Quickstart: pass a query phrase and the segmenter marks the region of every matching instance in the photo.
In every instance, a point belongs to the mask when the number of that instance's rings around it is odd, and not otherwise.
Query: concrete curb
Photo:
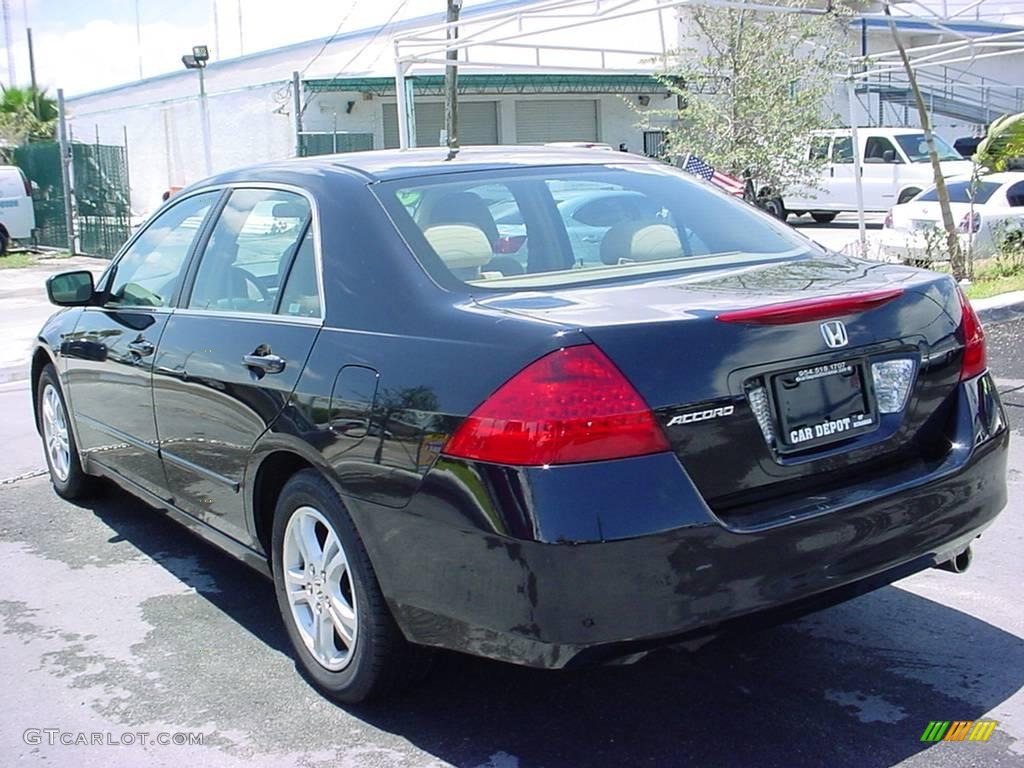
[[[1024,291],[1016,291],[992,297],[971,302],[981,321],[985,325],[995,325],[1024,317]]]

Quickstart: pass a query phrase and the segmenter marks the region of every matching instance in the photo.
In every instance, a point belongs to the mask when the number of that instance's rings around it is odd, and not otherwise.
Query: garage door
[[[475,102],[460,102],[458,106],[459,138],[461,145],[498,144],[497,102]],[[417,146],[426,147],[439,146],[440,133],[444,125],[444,110],[442,102],[416,102],[415,109]],[[394,103],[383,105],[383,115],[385,147],[394,148],[399,146],[397,107]]]
[[[520,144],[532,144],[562,141],[598,141],[597,116],[597,102],[593,100],[531,100],[516,102],[516,141]]]

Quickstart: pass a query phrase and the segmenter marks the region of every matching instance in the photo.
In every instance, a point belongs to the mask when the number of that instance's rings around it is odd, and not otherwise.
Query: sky
[[[196,44],[209,44],[213,58],[227,58],[330,35],[338,28],[349,31],[383,24],[401,3],[400,19],[443,11],[444,0],[351,0],[0,0],[8,11],[16,84],[27,85],[30,79],[25,27],[32,27],[38,82],[52,91],[61,86],[68,96],[181,69],[180,57]],[[1024,0],[986,0],[977,8],[961,17],[1024,24]],[[920,0],[926,5],[939,10],[945,5],[949,14],[972,4],[976,0]],[[0,40],[0,80],[5,86],[10,82],[6,41],[7,25]],[[480,4],[484,0],[466,0],[466,6]]]

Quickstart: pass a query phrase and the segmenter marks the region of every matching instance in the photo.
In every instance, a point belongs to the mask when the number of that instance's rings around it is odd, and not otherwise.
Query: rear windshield
[[[539,289],[586,282],[796,257],[811,252],[814,246],[788,228],[760,212],[669,166],[637,163],[624,165],[496,169],[386,182],[377,186],[378,195],[423,266],[443,284],[455,279],[476,286],[499,289]]]
[[[1001,185],[995,182],[978,181],[973,183],[969,181],[961,181],[959,182],[951,182],[946,185],[951,203],[967,203],[984,204]],[[927,190],[916,198],[919,201],[938,201],[937,189],[933,187]]]

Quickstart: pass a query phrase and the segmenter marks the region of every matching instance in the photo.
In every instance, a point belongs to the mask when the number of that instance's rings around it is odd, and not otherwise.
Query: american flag
[[[743,197],[746,186],[743,181],[727,174],[718,171],[702,158],[692,154],[687,154],[681,165],[682,169],[715,185],[734,196]]]

